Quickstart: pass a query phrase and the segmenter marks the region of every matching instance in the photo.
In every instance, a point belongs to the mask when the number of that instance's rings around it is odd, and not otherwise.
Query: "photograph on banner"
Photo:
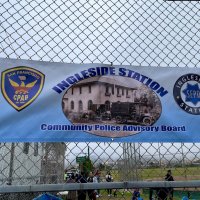
[[[132,125],[150,126],[154,124],[158,119],[161,113],[161,103],[159,98],[156,93],[145,85],[135,80],[126,77],[114,76],[97,76],[99,77],[94,77],[83,80],[74,85],[67,90],[63,97],[62,103],[63,107],[63,111],[67,118],[74,124],[98,124],[99,129],[91,131],[91,133],[101,136],[115,137],[119,137],[126,136],[137,133],[137,131],[124,131],[123,129],[117,130],[118,134],[117,135],[111,131],[107,130],[101,131],[100,126],[103,124],[111,125],[114,126],[123,124]]]

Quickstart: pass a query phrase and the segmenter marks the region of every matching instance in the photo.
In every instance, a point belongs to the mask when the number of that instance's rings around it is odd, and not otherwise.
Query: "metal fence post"
[[[14,158],[15,148],[15,143],[12,143],[11,146],[10,156],[9,169],[9,173],[8,178],[7,185],[12,185],[13,173]]]

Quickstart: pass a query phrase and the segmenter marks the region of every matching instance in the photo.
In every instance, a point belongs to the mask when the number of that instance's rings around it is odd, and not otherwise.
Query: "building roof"
[[[112,76],[96,76],[98,77],[93,77],[86,79],[85,79],[81,81],[76,84],[77,86],[90,83],[99,82],[103,83],[108,84],[114,85],[122,87],[136,89],[137,87],[138,86],[131,81],[130,83],[125,79],[127,79],[126,77]]]

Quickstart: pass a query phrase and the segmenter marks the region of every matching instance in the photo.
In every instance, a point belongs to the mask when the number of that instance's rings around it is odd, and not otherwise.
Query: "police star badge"
[[[174,86],[173,92],[174,98],[176,102],[179,106],[181,109],[190,114],[196,115],[200,115],[200,76],[199,74],[195,74],[191,73],[190,74],[186,74],[181,76],[176,82]]]
[[[17,111],[20,111],[32,103],[38,96],[41,92],[44,84],[45,76],[44,74],[39,71],[35,69],[23,66],[18,66],[20,67],[16,67],[3,71],[1,77],[1,89],[5,99],[7,100],[10,105],[14,107]]]

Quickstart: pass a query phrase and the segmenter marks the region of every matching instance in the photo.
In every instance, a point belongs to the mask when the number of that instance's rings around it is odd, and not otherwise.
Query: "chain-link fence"
[[[175,185],[174,194],[175,199],[181,199],[184,195],[199,199],[198,186],[200,181],[192,182],[199,179],[199,162],[200,152],[198,144],[182,143],[102,143],[13,143],[5,143],[1,145],[1,178],[1,186],[10,185],[13,191],[17,192],[17,195],[11,194],[10,198],[23,198],[27,199],[28,194],[21,191],[29,191],[30,199],[37,195],[36,191],[49,191],[49,188],[45,188],[44,184],[52,184],[53,186],[50,191],[58,191],[64,189],[56,188],[54,184],[61,184],[71,180],[72,174],[77,175],[83,170],[84,158],[90,158],[92,165],[88,167],[90,171],[98,172],[100,184],[91,186],[100,189],[101,199],[108,199],[108,192],[106,188],[112,187],[111,193],[118,199],[130,199],[133,192],[133,188],[140,187],[141,196],[145,199],[149,199],[152,193],[152,197],[156,198],[162,190],[165,194],[166,185],[163,185],[163,182],[158,182],[164,180],[168,170],[171,169],[174,180],[179,182],[190,181],[184,185]],[[24,189],[20,187],[20,190],[14,187],[18,185],[38,185],[39,187],[33,191],[29,188]],[[107,172],[110,172],[112,179],[112,183],[117,183],[110,186],[106,185]],[[86,170],[84,176],[85,180],[89,175],[89,171]],[[2,199],[6,199],[9,194],[2,194]],[[136,181],[140,184],[133,185],[134,181]],[[5,187],[0,191],[5,193]],[[79,186],[73,186],[78,190]],[[127,184],[119,184],[123,182]],[[153,185],[150,183],[156,183]]]
[[[200,11],[200,5],[198,1],[179,1],[145,0],[135,1],[125,0],[121,1],[117,0],[108,1],[104,0],[51,0],[47,1],[39,0],[1,0],[0,5],[0,58],[10,58],[72,63],[106,63],[141,66],[178,67],[200,67]],[[1,143],[0,148],[1,163],[0,178],[1,192],[0,199],[31,199],[40,193],[36,192],[54,191],[58,192],[61,188],[49,190],[43,186],[50,184],[61,184],[66,182],[72,174],[79,174],[81,170],[89,173],[88,168],[94,172],[98,170],[100,183],[106,183],[106,176],[109,171],[112,176],[112,183],[124,182],[124,185],[93,185],[93,187],[100,190],[101,199],[110,199],[110,190],[104,190],[110,187],[113,196],[117,199],[131,199],[134,193],[132,188],[141,187],[140,192],[143,199],[167,199],[159,196],[163,194],[174,195],[174,199],[181,199],[185,196],[191,199],[200,199],[199,189],[200,184],[193,185],[193,180],[199,180],[200,148],[199,144],[181,143],[22,143]],[[175,181],[191,181],[186,185],[175,185],[173,192],[165,185],[158,181],[163,181],[168,169],[171,169]],[[13,187],[17,185],[43,185],[38,189],[25,189],[20,191]],[[143,181],[141,185],[127,185],[131,181]],[[5,193],[7,188],[10,193],[9,185],[16,194]],[[157,181],[154,185],[150,185],[151,181]]]

